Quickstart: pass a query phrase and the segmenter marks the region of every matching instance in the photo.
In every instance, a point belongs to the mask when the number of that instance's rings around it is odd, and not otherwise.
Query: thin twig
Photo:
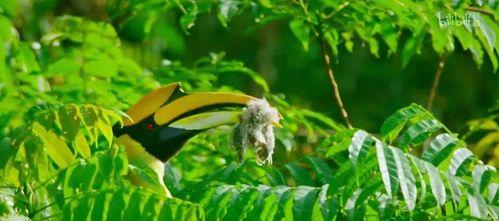
[[[303,1],[304,0],[299,0],[299,2],[297,3],[300,7],[303,13],[306,18],[306,22],[307,22],[310,28],[316,37],[320,35],[316,29],[311,17],[308,11],[307,7]]]
[[[330,57],[328,51],[328,46],[326,40],[321,35],[321,45],[324,68],[326,73],[328,77],[333,90],[334,97],[339,108],[342,116],[346,124],[350,129],[353,128],[351,124],[349,119],[348,114],[343,104],[340,94],[338,85],[335,79],[333,71],[331,66]]]
[[[438,64],[437,69],[434,76],[433,84],[428,97],[427,105],[427,109],[430,111],[431,111],[434,99],[437,92],[438,87],[441,76],[442,73],[445,66],[445,57],[444,55],[440,55]]]
[[[336,8],[337,9],[330,14],[325,16],[326,19],[328,19],[334,16],[340,12],[342,10],[346,8],[352,4],[355,0],[349,0],[351,1],[344,2]]]

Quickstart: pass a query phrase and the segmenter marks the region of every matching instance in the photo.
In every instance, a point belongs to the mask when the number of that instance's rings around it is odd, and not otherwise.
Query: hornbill
[[[179,83],[173,83],[154,90],[142,98],[127,111],[128,118],[123,118],[123,125],[117,124],[112,127],[118,142],[125,147],[128,159],[132,161],[142,161],[155,172],[159,183],[164,187],[162,191],[166,196],[172,197],[163,182],[164,170],[164,164],[182,148],[186,141],[202,131],[222,125],[231,124],[240,124],[246,120],[242,115],[247,106],[253,102],[257,103],[261,100],[248,95],[222,92],[203,92],[188,94],[184,93]],[[133,184],[150,188],[149,183],[144,181],[139,175],[129,172],[129,178]],[[278,118],[269,118],[273,126],[280,126]],[[256,145],[263,143],[257,140],[250,141]],[[232,110],[219,110],[230,108]],[[267,156],[273,154],[266,152]]]

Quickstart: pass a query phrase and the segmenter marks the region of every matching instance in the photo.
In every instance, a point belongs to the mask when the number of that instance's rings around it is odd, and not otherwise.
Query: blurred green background
[[[226,28],[219,21],[215,13],[199,15],[193,28],[184,31],[178,21],[182,13],[178,9],[161,5],[161,1],[154,7],[147,8],[138,12],[129,12],[118,8],[121,1],[101,0],[86,1],[72,0],[26,0],[20,1],[0,0],[1,12],[13,20],[22,40],[27,41],[37,41],[52,28],[53,21],[57,16],[68,15],[81,16],[91,20],[111,23],[118,32],[126,55],[148,69],[153,70],[161,66],[177,60],[188,66],[194,65],[196,60],[211,53],[225,52],[228,60],[240,60],[248,67],[260,73],[268,82],[272,93],[283,93],[293,106],[309,108],[327,115],[342,123],[337,107],[332,97],[332,91],[323,68],[318,46],[312,41],[309,50],[305,51],[298,40],[292,34],[286,20],[276,20],[264,25],[256,24],[253,17],[247,12],[234,16]],[[340,47],[339,56],[333,59],[333,68],[347,109],[353,125],[376,133],[384,119],[396,110],[413,102],[425,104],[437,65],[438,56],[431,49],[431,44],[427,42],[419,55],[412,59],[407,67],[402,68],[400,54],[386,54],[386,50],[382,50],[379,58],[374,58],[359,40],[351,53]],[[462,131],[467,120],[486,116],[488,111],[499,98],[499,78],[493,73],[490,61],[486,58],[483,67],[477,67],[469,53],[458,48],[449,57],[441,79],[438,92],[432,110],[451,130]],[[262,95],[262,90],[245,76],[227,75],[220,78],[222,84],[236,86],[253,95]],[[409,37],[402,34],[401,39]]]

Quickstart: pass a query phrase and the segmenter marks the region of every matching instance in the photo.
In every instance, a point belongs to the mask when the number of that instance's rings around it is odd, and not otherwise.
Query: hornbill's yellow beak
[[[154,90],[145,96],[128,110],[127,113],[131,119],[124,119],[124,126],[116,125],[113,128],[113,132],[118,139],[122,136],[127,136],[137,142],[150,154],[161,161],[165,162],[177,153],[188,139],[204,130],[225,124],[233,124],[239,122],[238,111],[214,111],[222,108],[233,107],[244,107],[252,100],[257,98],[246,95],[233,93],[215,92],[205,92],[189,94],[185,94],[182,90],[179,83],[173,83]]]
[[[119,143],[125,146],[128,158],[131,162],[136,161],[142,161],[157,173],[155,180],[164,187],[162,192],[171,197],[171,195],[163,182],[164,170],[164,163],[178,152],[187,140],[204,130],[225,124],[232,124],[239,123],[241,110],[237,111],[214,111],[217,109],[235,107],[244,107],[252,100],[257,98],[245,95],[233,93],[218,93],[210,92],[186,94],[181,90],[180,83],[173,83],[157,89],[146,95],[128,110],[127,115],[131,118],[125,118],[122,126],[118,124],[113,127],[113,131]],[[132,183],[146,187],[157,188],[144,180],[140,175],[130,171],[129,176]]]

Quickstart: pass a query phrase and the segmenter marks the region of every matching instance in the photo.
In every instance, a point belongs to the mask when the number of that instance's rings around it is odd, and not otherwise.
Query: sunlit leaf
[[[397,169],[397,165],[395,161],[393,152],[392,152],[390,147],[386,145],[379,141],[376,141],[376,151],[378,160],[379,168],[386,191],[390,197],[394,197],[397,193],[399,180],[397,173],[398,173]]]
[[[431,162],[434,165],[438,165],[452,153],[457,146],[458,144],[458,139],[451,135],[446,133],[438,135],[431,143],[430,143],[428,147],[423,153],[421,158],[424,160]]]
[[[408,209],[412,211],[415,207],[417,192],[414,175],[412,174],[407,158],[403,152],[399,149],[395,148],[391,148],[396,165],[397,169],[397,174],[399,179],[400,187],[403,196],[407,205]]]
[[[302,47],[306,50],[308,50],[309,40],[310,31],[310,27],[302,20],[294,19],[296,20],[292,20],[289,24],[290,28],[293,33],[298,39],[302,45]]]
[[[421,106],[414,104],[410,106],[399,110],[393,114],[384,121],[380,131],[382,139],[390,143],[394,141],[402,130],[406,123],[412,118],[418,115],[425,114],[425,110]]]

